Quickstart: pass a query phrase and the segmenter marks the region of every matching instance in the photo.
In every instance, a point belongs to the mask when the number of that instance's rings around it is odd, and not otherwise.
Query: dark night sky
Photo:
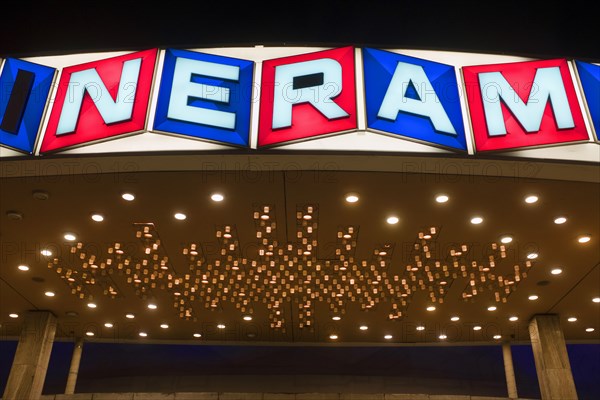
[[[15,2],[15,9],[3,4],[0,25],[0,57],[58,54],[80,51],[133,50],[154,47],[216,47],[222,45],[365,45],[393,48],[436,49],[531,56],[541,58],[564,57],[600,62],[598,15],[581,1],[548,2],[510,1],[445,2],[411,1],[322,1],[316,2],[306,1],[290,2],[246,2],[240,5],[222,1],[165,2],[163,7],[153,7],[144,2],[138,4],[99,2]],[[167,353],[173,355],[195,374],[204,374],[217,363],[221,369],[236,373],[226,361],[242,352],[257,365],[269,366],[269,358],[252,348],[218,347],[197,348],[169,346],[151,351],[140,346],[129,346],[129,359],[139,361],[130,369],[140,375],[149,374],[149,366],[158,365]],[[472,379],[496,379],[495,372],[483,373],[478,366],[464,361],[474,354],[490,363],[488,371],[498,371],[502,364],[497,352],[484,353],[485,347],[448,350],[453,354],[413,348],[401,348],[403,357],[412,357],[412,365],[416,372],[424,373],[440,360],[461,360],[464,373],[471,374]],[[600,345],[569,347],[576,382],[583,398],[594,398],[599,390],[596,381],[600,367]],[[93,386],[94,376],[102,367],[108,375],[118,356],[126,353],[121,348],[103,349],[87,346],[83,359],[81,380]],[[539,397],[530,347],[523,346],[514,350],[520,394]],[[60,342],[55,349],[46,387],[47,392],[60,392],[64,386],[72,344]],[[5,383],[15,347],[15,342],[0,342],[0,394]],[[389,351],[359,350],[356,356],[371,360],[369,365],[390,366]],[[292,351],[286,355],[298,363],[288,368],[303,370],[316,363],[310,362],[307,353]],[[343,365],[347,354],[336,356],[335,351],[325,358],[321,351],[322,368],[334,368],[335,359]],[[369,368],[358,368],[358,374],[369,374]],[[442,375],[458,370],[448,366]],[[212,363],[199,364],[191,360],[208,360]],[[337,373],[349,373],[341,367]]]
[[[293,45],[366,45],[399,48],[441,49],[531,56],[540,58],[559,57],[575,57],[590,61],[600,61],[600,47],[597,40],[598,18],[583,1],[545,2],[516,1],[436,2],[420,0],[354,1],[333,0],[329,1],[278,1],[232,3],[223,1],[168,2],[162,7],[152,7],[144,3],[112,2],[68,2],[46,1],[29,5],[26,1],[13,2],[17,8],[4,13],[0,25],[0,55],[22,56],[36,54],[54,54],[78,51],[139,49],[153,47],[198,47],[228,45]]]

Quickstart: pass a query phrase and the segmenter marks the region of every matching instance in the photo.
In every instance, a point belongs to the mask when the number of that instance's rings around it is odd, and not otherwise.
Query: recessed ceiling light
[[[497,307],[495,306],[491,306],[486,309],[489,311],[496,311],[497,309]]]
[[[495,335],[494,334],[493,339],[498,340],[502,338],[502,336],[500,335]]]
[[[483,218],[481,217],[474,217],[469,221],[473,224],[481,224],[483,222]]]
[[[160,328],[164,329],[168,329],[169,327],[169,325],[164,323],[160,325]]]
[[[511,316],[510,318],[509,316],[509,321],[513,322],[518,320],[519,318],[516,316]]]
[[[589,236],[581,236],[576,240],[580,243],[586,243],[590,241],[591,239],[591,237]]]
[[[252,316],[248,315],[244,315],[246,316],[243,316],[243,320],[247,321],[251,321],[253,319]]]
[[[128,313],[124,316],[126,316],[126,318],[130,319],[134,319],[135,317],[136,316],[132,313]]]
[[[531,204],[535,203],[539,200],[538,196],[534,195],[530,195],[526,197],[525,200],[526,203]]]
[[[328,337],[332,340],[334,340],[338,339],[338,335],[334,334],[332,334]]]
[[[108,322],[103,325],[107,328],[113,328],[114,324],[113,326],[113,323]]]
[[[86,305],[90,308],[95,308],[98,306],[94,303],[91,302]]]
[[[384,336],[384,339],[389,340],[393,338],[393,336],[389,334],[388,334]]]
[[[531,253],[527,254],[527,259],[534,259],[538,258],[538,253]]]
[[[563,272],[562,269],[558,268],[555,268],[551,270],[551,274],[555,275],[559,275]]]
[[[193,337],[198,338],[200,338],[202,335],[199,333],[195,333],[194,332]]]
[[[588,328],[586,328],[586,332],[594,332],[595,330],[594,328],[590,327]]]
[[[460,320],[460,317],[456,316],[454,316],[450,318],[451,320],[451,321],[455,322]]]
[[[368,326],[364,325],[362,325],[358,328],[363,331],[368,330]]]
[[[222,194],[218,193],[215,193],[211,195],[211,200],[212,200],[216,202],[220,202],[224,200],[224,196]]]
[[[564,224],[567,220],[567,218],[565,217],[559,216],[561,217],[557,217],[554,219],[554,223],[557,224]]]
[[[337,321],[341,320],[341,317],[339,316],[334,316],[333,315],[332,320]]]
[[[28,271],[29,269],[30,268],[26,265],[19,265],[18,268],[20,271]]]
[[[439,203],[444,203],[448,201],[449,199],[449,197],[448,196],[444,194],[439,194],[441,195],[437,195],[435,200]]]
[[[146,332],[139,332],[139,336],[142,337],[146,337],[148,336]]]
[[[86,335],[91,337],[95,335],[94,332],[90,331],[88,331],[87,330]]]
[[[9,316],[11,318],[17,318],[20,316],[16,313],[10,313]]]
[[[595,303],[600,303],[600,297],[596,297],[591,300]]]
[[[419,326],[417,326],[416,329],[417,331],[421,331],[425,330],[425,327],[421,325]]]
[[[527,298],[532,301],[539,299],[537,298],[540,298],[536,295],[531,295]]]
[[[218,324],[217,327],[219,329],[224,329],[227,327],[223,324]]]
[[[180,220],[184,220],[188,217],[185,214],[181,213],[175,213],[174,216],[175,219]]]
[[[128,201],[132,201],[136,198],[135,197],[133,194],[129,193],[124,193],[120,196],[125,200]]]
[[[500,240],[502,242],[500,243],[506,244],[511,243],[513,240],[512,236],[506,235],[504,236],[502,236]]]
[[[399,218],[395,216],[391,216],[386,219],[386,221],[387,223],[393,225],[393,224],[397,224],[399,222]]]
[[[64,237],[65,240],[70,241],[74,241],[76,240],[76,236],[72,233],[65,233],[63,237]]]
[[[349,193],[348,195],[347,193],[345,200],[349,203],[356,203],[359,199],[358,195],[353,193]]]
[[[443,334],[441,334],[440,336],[439,334],[439,339],[443,340],[447,339],[447,335]]]
[[[577,320],[577,318],[575,317],[570,317],[566,320],[569,322],[576,322]]]
[[[43,294],[45,294],[45,296],[50,297],[54,297],[55,295],[55,293],[51,291],[47,291]]]
[[[428,311],[435,311],[436,309],[436,307],[434,306],[429,306],[425,309]]]
[[[40,254],[47,257],[52,256],[53,252],[47,249],[42,249],[40,253],[42,253]]]
[[[99,214],[92,214],[91,217],[93,221],[98,222],[102,222],[104,219],[103,215]]]
[[[473,327],[473,330],[478,331],[482,329],[482,327],[478,325],[477,325]]]

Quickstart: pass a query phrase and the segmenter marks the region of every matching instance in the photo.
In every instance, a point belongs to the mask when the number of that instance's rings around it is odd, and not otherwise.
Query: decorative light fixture
[[[514,322],[518,320],[519,318],[516,316],[511,316],[510,318],[509,316],[509,321]]]
[[[87,336],[91,337],[95,335],[95,333],[91,331],[87,331],[86,334]]]
[[[164,329],[168,329],[169,327],[169,325],[165,323],[164,323],[160,325],[160,328]]]
[[[538,253],[532,252],[533,253],[528,253],[527,255],[527,259],[535,259],[539,257]]]
[[[355,203],[359,201],[359,198],[357,194],[353,193],[348,193],[345,198],[346,202],[351,203]]]
[[[591,240],[591,237],[586,235],[578,237],[577,241],[582,244],[587,243]]]
[[[226,327],[226,325],[222,324],[218,324],[217,327],[219,329],[225,329]]]
[[[525,197],[525,202],[529,204],[531,204],[535,203],[539,200],[538,196],[534,195],[527,195],[529,196]]]
[[[132,313],[128,313],[124,316],[129,319],[134,319],[135,317],[136,316]]]
[[[153,310],[157,309],[157,305],[153,303],[149,303],[147,306],[147,308]]]
[[[246,321],[251,321],[253,319],[252,316],[248,315],[244,315],[246,316],[243,316],[243,320]]]
[[[54,297],[55,295],[55,293],[51,291],[47,291],[43,294],[45,294],[45,296],[50,297]]]
[[[460,319],[460,317],[456,316],[454,316],[449,319],[454,322],[461,320]]]
[[[399,222],[399,218],[395,216],[391,216],[386,219],[386,222],[391,225],[396,224]]]
[[[329,338],[332,340],[336,340],[338,339],[338,335],[334,334],[330,334],[332,335],[329,335]]]
[[[104,219],[103,215],[99,214],[92,214],[91,217],[93,221],[98,222],[102,222]]]
[[[114,324],[113,326],[113,323],[108,322],[103,325],[107,328],[113,328]]]
[[[135,197],[133,194],[129,193],[124,193],[120,196],[125,200],[128,201],[132,201],[136,198]]]
[[[422,331],[425,330],[425,326],[420,325],[416,327],[417,332],[418,331]]]
[[[341,320],[341,317],[336,315],[337,316],[333,316],[332,319],[332,320],[337,321]]]
[[[436,307],[434,306],[428,306],[426,309],[426,310],[432,312],[430,311],[435,311],[436,309]]]
[[[497,334],[498,335],[494,335],[493,338],[493,339],[498,340],[499,340],[503,337],[501,335]]]
[[[393,339],[393,336],[389,334],[386,334],[384,337],[384,339],[389,340]]]
[[[600,297],[595,297],[591,300],[595,303],[600,303]]]
[[[194,332],[193,337],[198,338],[200,338],[202,335],[199,333],[195,333]]]
[[[24,264],[20,265],[19,264],[18,269],[21,271],[29,271],[29,267],[26,265],[22,265]]]
[[[476,331],[478,331],[482,329],[482,327],[478,325],[474,326],[473,325],[473,330]]]
[[[362,325],[358,328],[363,331],[364,331],[368,330],[368,326],[364,325]]]
[[[486,309],[489,311],[496,311],[497,309],[497,307],[495,306],[490,306]]]
[[[184,220],[188,217],[185,214],[178,212],[174,214],[174,218],[178,220]]]
[[[215,202],[220,202],[224,200],[224,196],[222,194],[218,193],[215,193],[211,195],[211,200]]]
[[[439,339],[443,340],[447,339],[447,335],[443,334],[441,334],[440,336],[439,334]]]
[[[53,252],[48,249],[42,249],[40,252],[42,256],[48,257],[52,256]]]
[[[478,216],[471,218],[470,222],[473,224],[477,225],[482,223],[483,222],[483,218]]]
[[[577,320],[577,318],[575,317],[570,317],[566,320],[569,322],[576,322]]]
[[[595,328],[591,327],[587,327],[585,331],[589,333],[592,332],[596,331],[595,330]]]
[[[557,224],[564,224],[567,220],[567,218],[565,217],[559,216],[561,217],[557,217],[554,219],[554,223]]]
[[[551,270],[551,274],[554,275],[559,275],[563,272],[562,269],[558,268],[555,268]]]
[[[65,233],[63,237],[64,237],[65,240],[70,241],[74,241],[76,240],[76,236],[72,233]]]
[[[444,203],[448,201],[449,199],[450,198],[446,195],[444,194],[440,194],[436,196],[436,202],[440,203]]]
[[[15,319],[19,317],[20,316],[16,313],[11,313],[10,312],[9,317]]]
[[[501,243],[506,244],[511,243],[513,240],[512,236],[508,235],[505,235],[500,238]]]
[[[139,332],[139,336],[142,337],[146,337],[149,335],[145,332]]]
[[[97,307],[96,303],[91,302],[87,304],[88,307],[93,309],[96,308],[97,308]]]
[[[530,295],[529,297],[528,295],[528,300],[533,301],[537,300],[540,297],[537,295]]]

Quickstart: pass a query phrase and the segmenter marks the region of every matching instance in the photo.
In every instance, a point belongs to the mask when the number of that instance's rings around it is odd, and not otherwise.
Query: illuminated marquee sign
[[[277,49],[265,51],[266,57],[253,55],[252,50],[213,53],[173,49],[140,51],[61,67],[59,80],[52,90],[55,68],[13,58],[4,60],[0,77],[0,146],[33,155],[52,153],[141,133],[140,151],[144,151],[144,141],[166,134],[183,143],[175,149],[186,150],[191,140],[247,148],[285,147],[306,140],[329,140],[327,150],[335,150],[332,139],[352,138],[356,150],[370,150],[370,134],[382,134],[388,138],[378,151],[402,151],[420,146],[421,150],[467,153],[524,149],[542,146],[592,142],[600,124],[600,66],[593,64],[562,59],[497,63],[502,56],[496,56],[492,64],[462,65],[455,56],[435,57],[435,52],[422,52],[426,56],[367,48],[345,47],[318,51]]]

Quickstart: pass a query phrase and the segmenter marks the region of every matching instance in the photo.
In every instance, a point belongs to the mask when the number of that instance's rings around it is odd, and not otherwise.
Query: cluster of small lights
[[[439,334],[439,339],[442,340],[443,340],[447,339],[447,335],[443,334],[441,334],[440,336]]]
[[[48,249],[42,249],[40,252],[42,256],[48,257],[52,256],[53,252]]]
[[[417,332],[418,331],[422,331],[425,330],[425,326],[420,325],[416,327]]]

